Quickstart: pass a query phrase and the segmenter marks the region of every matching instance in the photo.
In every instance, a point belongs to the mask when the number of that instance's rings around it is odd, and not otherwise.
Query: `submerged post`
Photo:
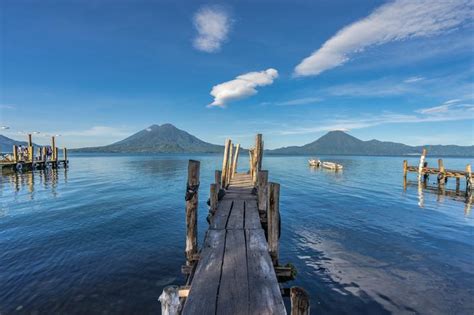
[[[233,177],[237,170],[238,157],[239,157],[240,144],[237,144],[236,147],[233,159],[232,168],[231,177]]]
[[[191,265],[195,255],[198,251],[197,238],[197,219],[198,197],[199,180],[200,170],[200,162],[195,160],[189,160],[188,165],[188,176],[186,192],[185,198],[186,202],[186,248],[185,252],[188,265]]]
[[[163,291],[158,300],[159,300],[162,306],[161,314],[164,315],[178,315],[180,310],[179,291],[179,287],[175,285],[171,285],[164,288]]]
[[[309,296],[305,290],[299,287],[291,287],[290,291],[291,307],[291,315],[309,315],[310,313],[310,305]]]
[[[427,151],[425,150],[427,149],[423,149],[422,153],[420,157],[420,161],[418,171],[418,181],[421,181],[422,177],[423,170],[426,156]]]
[[[229,139],[227,139],[225,145],[224,152],[222,169],[221,178],[221,184],[223,189],[227,188],[226,187],[227,177],[228,166],[229,154],[230,147],[232,144],[231,140]]]
[[[280,185],[276,183],[269,183],[268,188],[267,220],[268,228],[268,243],[270,255],[272,259],[274,265],[278,265],[279,253],[280,220],[279,205]]]
[[[258,171],[257,184],[258,206],[259,213],[261,211],[265,211],[266,213],[267,207],[267,201],[268,195],[267,197],[268,187],[268,171],[264,170]]]

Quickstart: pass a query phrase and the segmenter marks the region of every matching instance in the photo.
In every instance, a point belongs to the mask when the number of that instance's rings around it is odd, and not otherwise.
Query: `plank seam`
[[[220,289],[222,279],[224,260],[226,247],[227,235],[227,230],[225,230],[224,240],[223,249],[224,252],[223,252],[220,270],[219,280],[217,288],[217,291],[215,305],[215,315],[219,314],[218,313],[218,301],[219,297]]]

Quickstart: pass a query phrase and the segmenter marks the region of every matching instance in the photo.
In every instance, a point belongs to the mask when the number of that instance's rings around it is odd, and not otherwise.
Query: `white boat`
[[[343,166],[339,164],[332,162],[322,162],[322,167],[333,170],[342,170],[343,168]]]
[[[316,159],[312,159],[308,160],[308,162],[310,166],[319,167],[321,163],[321,161]]]

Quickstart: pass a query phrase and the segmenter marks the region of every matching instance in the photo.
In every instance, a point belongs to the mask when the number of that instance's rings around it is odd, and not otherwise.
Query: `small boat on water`
[[[340,164],[339,164],[332,162],[322,162],[321,165],[322,167],[333,170],[342,170],[343,168],[344,167]]]
[[[321,163],[321,161],[316,159],[312,159],[308,160],[308,162],[310,166],[319,167]]]

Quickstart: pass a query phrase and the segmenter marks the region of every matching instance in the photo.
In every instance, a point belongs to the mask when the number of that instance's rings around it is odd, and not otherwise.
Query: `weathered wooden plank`
[[[208,230],[206,236],[204,245],[200,255],[200,259],[198,263],[196,271],[194,275],[189,294],[184,305],[182,314],[216,314],[216,303],[220,280],[222,263],[224,253],[226,230]]]
[[[211,220],[210,229],[225,229],[232,206],[233,200],[226,200],[222,199],[218,204],[218,208],[216,212]]]
[[[247,194],[229,193],[227,194],[226,192],[226,194],[222,200],[233,200],[237,199],[252,200],[256,200],[257,198],[257,196],[255,195]]]
[[[257,207],[257,201],[255,200],[246,200],[245,203],[245,226],[243,226],[247,229],[251,229],[262,228],[260,221],[260,218]]]
[[[226,241],[220,286],[218,294],[217,305],[217,314],[248,314],[249,298],[249,290],[247,272],[246,250],[245,231],[241,229],[235,230],[227,230]]]
[[[226,228],[229,229],[243,229],[244,227],[244,200],[238,199],[240,200],[234,200],[232,208]]]
[[[249,299],[249,314],[286,314],[285,308],[278,283],[268,251],[263,229],[246,229],[247,251],[247,257],[249,286],[250,290]]]

